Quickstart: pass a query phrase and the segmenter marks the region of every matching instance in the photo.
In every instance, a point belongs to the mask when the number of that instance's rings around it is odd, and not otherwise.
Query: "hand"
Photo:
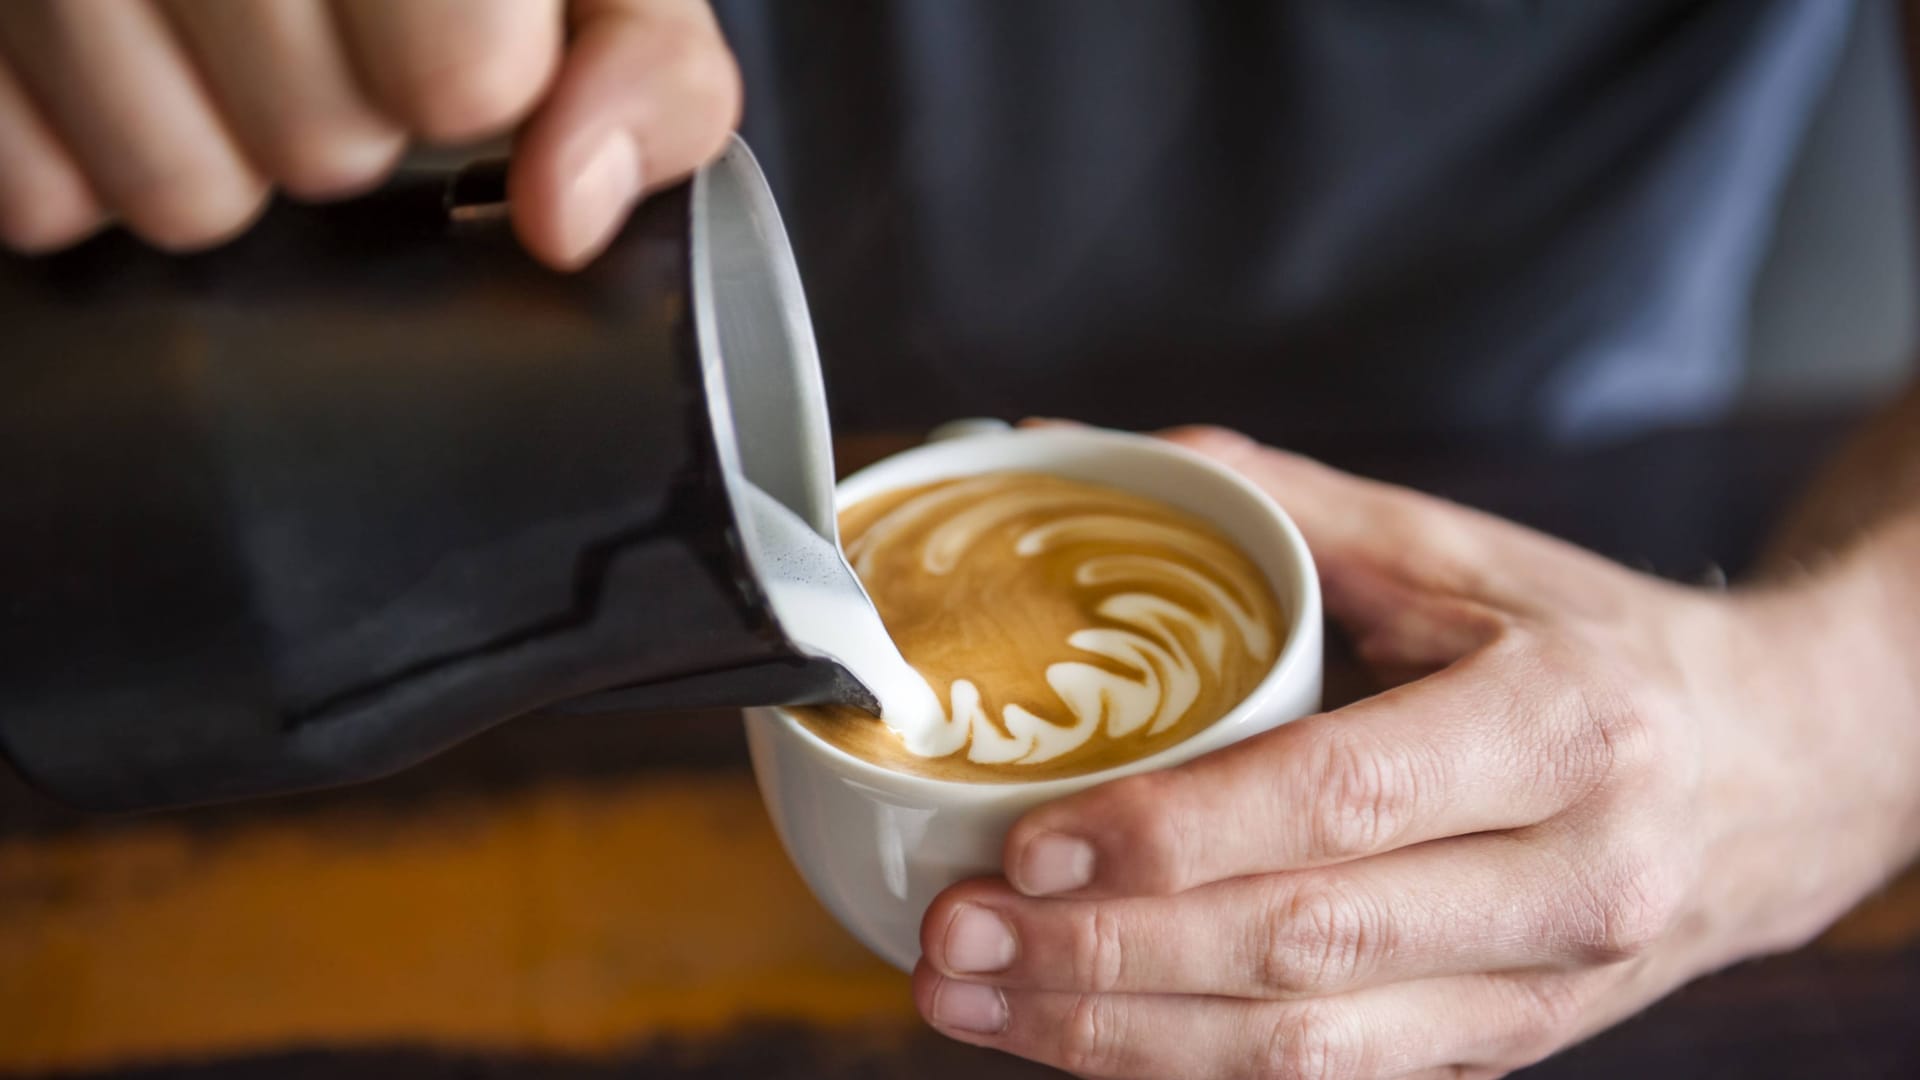
[[[1003,852],[1007,878],[960,883],[926,912],[914,989],[921,1012],[944,1033],[1095,1077],[1287,1077],[1493,1076],[1534,1061],[1635,1011],[1690,977],[1741,958],[1802,944],[1912,856],[1916,841],[1917,700],[1901,655],[1872,630],[1873,581],[1841,570],[1782,589],[1730,594],[1694,591],[1637,574],[1574,547],[1436,499],[1355,478],[1216,430],[1186,430],[1171,437],[1242,472],[1289,509],[1317,555],[1329,613],[1349,631],[1363,660],[1400,686],[1346,708],[1303,719],[1171,770],[1122,779],[1032,811],[1012,829]]]
[[[740,109],[739,75],[705,0],[11,0],[0,5],[0,243],[24,253],[65,248],[115,219],[161,248],[187,251],[220,243],[249,224],[275,185],[303,199],[334,199],[369,188],[389,174],[409,140],[468,141],[519,127],[509,180],[516,229],[531,253],[557,267],[577,267],[599,252],[643,191],[678,180],[722,149]]]

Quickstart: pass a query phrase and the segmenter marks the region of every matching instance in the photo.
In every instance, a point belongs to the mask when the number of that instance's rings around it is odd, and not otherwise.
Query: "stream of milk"
[[[752,528],[759,539],[759,570],[775,616],[789,638],[804,651],[833,659],[876,695],[882,707],[881,719],[900,736],[909,752],[934,758],[955,752],[967,743],[969,724],[950,722],[935,690],[901,655],[838,547],[820,536],[803,518],[750,482],[745,487]]]

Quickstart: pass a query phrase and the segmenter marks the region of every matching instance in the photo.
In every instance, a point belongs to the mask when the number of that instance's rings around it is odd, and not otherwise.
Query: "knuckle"
[[[1671,929],[1678,907],[1673,877],[1657,862],[1642,860],[1619,874],[1611,891],[1613,900],[1606,908],[1605,932],[1601,943],[1609,953],[1626,958],[1639,956],[1664,938]]]
[[[713,27],[699,23],[680,21],[661,27],[655,45],[664,71],[683,96],[682,105],[698,105],[709,109],[730,128],[738,116],[742,96],[741,77],[733,57]]]
[[[1534,710],[1540,721],[1532,732],[1544,784],[1581,798],[1604,786],[1637,785],[1657,780],[1673,765],[1666,747],[1668,728],[1664,715],[1645,692],[1570,641],[1518,633],[1509,658],[1517,673],[1515,714]]]
[[[1110,786],[1102,815],[1115,842],[1107,846],[1114,851],[1124,853],[1123,873],[1127,887],[1145,894],[1164,895],[1181,891],[1194,881],[1202,838],[1184,807],[1180,786],[1165,773],[1150,773],[1119,780]]]
[[[1601,964],[1629,961],[1642,955],[1668,935],[1678,911],[1679,888],[1676,876],[1661,861],[1643,856],[1630,856],[1613,860],[1608,869],[1601,871],[1587,889],[1589,896],[1581,944],[1582,959]]]
[[[1266,940],[1261,955],[1261,982],[1264,989],[1283,995],[1326,992],[1357,983],[1383,948],[1384,925],[1373,908],[1328,881],[1309,883],[1295,889],[1266,916]]]
[[[729,133],[739,125],[743,107],[743,88],[738,66],[716,28],[701,20],[674,17],[652,23],[642,43],[644,77],[656,106],[638,130],[647,158],[662,171],[655,180],[681,175],[724,150]]]
[[[1541,784],[1570,802],[1595,790],[1613,768],[1614,751],[1598,727],[1590,722],[1590,714],[1579,691],[1570,695],[1572,703],[1565,711],[1574,715],[1572,737],[1563,737],[1548,725],[1538,737],[1543,744],[1537,759]]]
[[[1561,664],[1569,670],[1555,672],[1559,685],[1569,687],[1566,707],[1585,741],[1581,748],[1591,780],[1634,778],[1659,770],[1667,756],[1662,751],[1662,716],[1643,693],[1632,688],[1626,679],[1604,669],[1596,670],[1590,659],[1561,657]]]
[[[1372,853],[1392,844],[1411,824],[1409,816],[1417,801],[1418,775],[1408,758],[1380,752],[1343,734],[1321,740],[1308,759],[1307,789],[1313,810],[1302,819],[1311,834],[1305,838],[1308,852],[1317,859],[1337,862]]]
[[[1466,597],[1487,596],[1489,573],[1484,555],[1485,537],[1457,506],[1436,497],[1406,489],[1395,488],[1381,491],[1369,507],[1374,527],[1389,535],[1420,536],[1420,544],[1408,546],[1390,557],[1394,570],[1432,589]]]
[[[1104,908],[1097,906],[1078,924],[1073,955],[1075,985],[1100,993],[1110,992],[1122,984],[1124,974],[1123,943],[1118,921]]]
[[[1574,980],[1560,977],[1532,977],[1518,979],[1513,983],[1518,1021],[1505,1054],[1517,1065],[1529,1065],[1544,1059],[1576,1038],[1586,1007],[1586,995]]]
[[[169,252],[184,253],[208,249],[227,241],[249,224],[263,207],[269,192],[264,182],[251,178],[236,183],[231,177],[203,182],[185,178],[146,189],[130,197],[123,209],[129,227],[153,245]]]
[[[1081,994],[1073,1003],[1061,1031],[1062,1042],[1057,1063],[1069,1072],[1084,1075],[1106,1075],[1112,1073],[1117,1049],[1118,1006],[1114,997],[1098,994]]]
[[[90,235],[101,221],[99,210],[83,197],[49,198],[28,195],[21,197],[0,199],[0,245],[18,253],[29,255],[44,254],[70,246]]]
[[[0,244],[13,252],[29,255],[50,252],[66,246],[66,239],[60,231],[46,227],[34,215],[19,208],[0,203]]]
[[[1257,1072],[1264,1080],[1345,1080],[1362,1075],[1354,1044],[1336,1007],[1325,1002],[1302,1002],[1289,1009],[1274,1025],[1269,1035],[1262,1066]]]
[[[531,108],[544,85],[548,66],[539,55],[508,46],[495,45],[412,75],[393,103],[408,123],[430,140],[455,141],[483,136],[505,129]]]
[[[1504,695],[1491,707],[1512,717],[1511,735],[1526,748],[1542,787],[1568,798],[1584,795],[1604,780],[1613,767],[1613,753],[1604,734],[1603,716],[1610,694],[1598,688],[1593,677],[1591,659],[1576,655],[1566,643],[1522,625],[1508,626],[1496,641],[1497,653],[1491,656]]]
[[[285,124],[279,138],[264,151],[262,164],[289,194],[300,198],[323,199],[353,194],[379,180],[391,170],[405,150],[405,140],[399,131],[353,124]]]

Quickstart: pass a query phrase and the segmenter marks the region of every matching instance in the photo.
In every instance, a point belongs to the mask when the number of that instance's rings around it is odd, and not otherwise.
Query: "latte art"
[[[1268,672],[1279,650],[1280,610],[1263,576],[1230,541],[1202,522],[1161,503],[1116,490],[1040,474],[1001,473],[936,483],[869,499],[842,513],[846,555],[904,657],[932,687],[942,706],[938,716],[876,720],[848,709],[798,709],[807,726],[853,754],[908,771],[953,778],[1013,780],[1075,774],[1152,753],[1205,727],[1238,703]]]

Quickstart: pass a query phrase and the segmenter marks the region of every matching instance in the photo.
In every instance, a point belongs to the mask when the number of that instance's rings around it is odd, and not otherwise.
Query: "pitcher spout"
[[[840,664],[831,660],[790,658],[763,662],[743,667],[711,670],[668,679],[617,687],[557,704],[543,711],[567,715],[595,715],[619,712],[644,712],[715,708],[742,708],[771,705],[846,705],[877,715],[881,708],[877,696]]]

